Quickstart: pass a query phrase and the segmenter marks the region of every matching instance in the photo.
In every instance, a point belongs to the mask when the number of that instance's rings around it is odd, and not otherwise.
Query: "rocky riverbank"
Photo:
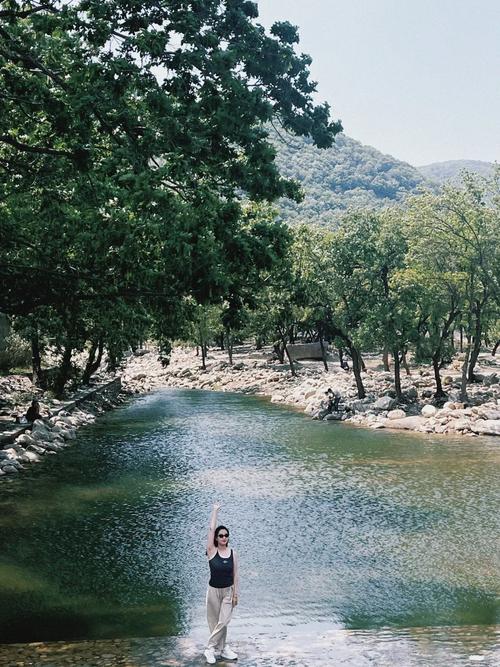
[[[121,387],[120,378],[105,382],[95,387],[81,389],[65,401],[57,401],[34,389],[30,381],[20,376],[2,378],[2,390],[5,397],[14,394],[18,406],[26,403],[30,398],[35,397],[40,400],[43,419],[37,419],[31,424],[17,424],[11,419],[2,419],[0,433],[0,478],[20,473],[32,464],[40,463],[46,455],[54,454],[71,445],[76,438],[78,427],[94,422],[98,415],[125,401],[124,395],[120,395]]]
[[[249,347],[236,349],[231,366],[224,351],[210,350],[205,369],[201,369],[201,360],[192,348],[177,348],[173,351],[170,366],[163,367],[155,350],[142,350],[129,357],[116,379],[102,376],[97,387],[80,389],[63,402],[42,395],[25,376],[0,377],[0,392],[3,402],[3,418],[0,414],[0,479],[17,473],[70,445],[75,440],[78,427],[94,422],[99,414],[125,401],[125,393],[141,393],[164,387],[227,391],[266,396],[273,402],[289,405],[317,419],[345,422],[375,429],[401,429],[425,433],[462,435],[467,436],[500,435],[500,363],[489,355],[481,355],[478,371],[479,382],[468,387],[469,400],[466,406],[459,401],[461,360],[456,360],[442,376],[449,398],[441,407],[433,404],[434,385],[431,372],[426,368],[414,367],[410,376],[402,377],[404,401],[398,404],[394,396],[392,374],[381,370],[379,357],[365,355],[366,369],[363,379],[367,394],[366,399],[358,400],[353,374],[342,370],[335,360],[330,361],[327,373],[320,361],[302,361],[297,364],[298,377],[292,377],[288,365],[276,363],[270,350],[258,351]],[[12,417],[13,411],[22,414],[33,397],[39,399],[45,418],[30,425],[15,424]],[[338,409],[328,411],[328,398],[325,393],[330,388],[338,400]]]
[[[288,366],[273,361],[270,351],[260,351],[242,347],[235,351],[233,362],[230,366],[226,352],[210,350],[205,370],[201,369],[201,360],[192,348],[178,348],[173,351],[170,365],[164,369],[153,352],[131,359],[122,377],[124,385],[130,391],[140,393],[164,386],[170,387],[238,392],[266,396],[273,402],[287,404],[305,412],[312,417],[336,421],[340,420],[366,427],[400,429],[428,433],[474,436],[481,435],[500,435],[500,364],[488,354],[481,355],[477,371],[479,382],[468,387],[469,402],[465,405],[459,401],[461,359],[457,359],[443,374],[443,381],[449,400],[439,407],[433,404],[434,384],[430,369],[419,367],[411,368],[411,375],[402,377],[404,401],[398,405],[393,392],[393,375],[380,369],[380,357],[365,355],[367,371],[362,375],[368,397],[358,400],[353,373],[342,370],[334,359],[329,364],[329,371],[325,372],[322,362],[302,361],[298,364],[298,377],[292,377]],[[339,411],[327,414],[327,399],[325,392],[329,388],[340,397]]]

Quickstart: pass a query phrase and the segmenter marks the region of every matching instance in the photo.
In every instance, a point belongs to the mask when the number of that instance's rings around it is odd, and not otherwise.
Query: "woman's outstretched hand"
[[[214,502],[213,506],[213,510],[216,512],[218,512],[221,508],[221,504],[218,502]]]

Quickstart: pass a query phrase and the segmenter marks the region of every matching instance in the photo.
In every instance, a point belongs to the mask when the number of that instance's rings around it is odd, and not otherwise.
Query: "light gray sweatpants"
[[[233,591],[233,587],[220,588],[216,588],[209,585],[207,590],[206,603],[208,625],[211,633],[207,644],[208,648],[212,648],[216,652],[222,652],[226,644],[227,626],[230,622],[233,608],[232,601]]]

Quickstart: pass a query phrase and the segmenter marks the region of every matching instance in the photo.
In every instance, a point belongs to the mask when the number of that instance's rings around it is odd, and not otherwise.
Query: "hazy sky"
[[[298,50],[313,57],[312,76],[318,83],[318,99],[330,102],[333,117],[341,119],[346,133],[364,143],[418,166],[433,162],[457,159],[500,160],[500,0],[258,0],[261,23],[268,28],[275,20],[287,20],[298,26],[301,39]]]

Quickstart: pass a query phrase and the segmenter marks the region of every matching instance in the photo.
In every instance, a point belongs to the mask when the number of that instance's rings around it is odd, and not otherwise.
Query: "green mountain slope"
[[[464,170],[476,173],[487,178],[491,176],[494,168],[494,164],[490,162],[471,160],[454,160],[450,161],[438,162],[416,168],[423,176],[440,184],[448,183],[454,185],[458,184],[460,180],[460,173]]]
[[[310,140],[301,138],[282,139],[276,136],[274,140],[278,153],[276,160],[282,174],[300,182],[306,197],[300,205],[285,199],[279,202],[281,218],[291,223],[307,222],[334,227],[346,209],[371,207],[377,209],[401,201],[409,194],[413,194],[425,187],[435,188],[435,184],[425,178],[417,169],[406,163],[384,154],[341,133],[332,148],[322,150],[313,146]]]

